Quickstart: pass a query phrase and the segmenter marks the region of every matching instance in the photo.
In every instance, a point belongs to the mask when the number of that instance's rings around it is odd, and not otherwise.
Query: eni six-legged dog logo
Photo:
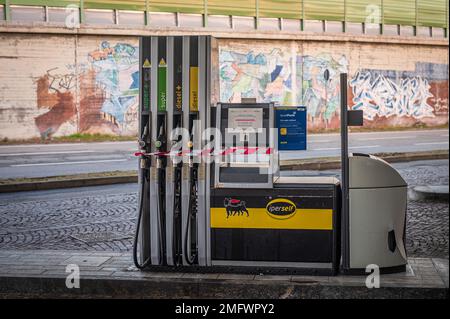
[[[245,214],[248,218],[249,217],[249,213],[246,207],[246,205],[245,201],[242,201],[238,199],[229,198],[225,198],[224,201],[224,207],[226,208],[227,218],[231,216],[235,216],[236,215],[241,216]]]

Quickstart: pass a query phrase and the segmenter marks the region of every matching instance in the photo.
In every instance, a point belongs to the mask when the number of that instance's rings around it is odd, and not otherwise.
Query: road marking
[[[333,141],[331,140],[316,140],[318,141],[314,140],[310,140],[309,143],[328,143]]]
[[[60,147],[89,146],[98,146],[107,145],[128,144],[133,144],[137,145],[137,141],[118,141],[116,142],[94,142],[88,143],[84,142],[80,143],[66,143],[44,144],[26,144],[6,145],[2,145],[1,144],[0,149],[7,148],[25,148],[34,147],[32,148],[41,147]]]
[[[381,146],[379,145],[372,145],[370,146],[359,146],[349,147],[349,149],[357,149],[364,148],[362,149],[371,148],[376,148]],[[342,148],[316,148],[318,149],[313,149],[310,151],[322,151],[335,150],[339,150]]]
[[[358,141],[367,141],[380,140],[384,140],[401,139],[410,139],[417,138],[417,136],[401,136],[395,137],[388,136],[384,137],[369,138],[359,139],[355,139]]]
[[[449,144],[449,142],[447,141],[445,142],[436,142],[420,143],[415,143],[415,145],[440,145]]]
[[[20,167],[39,166],[43,166],[62,165],[67,165],[86,164],[97,163],[116,162],[121,162],[128,161],[128,159],[118,159],[114,160],[106,160],[86,161],[66,162],[45,163],[22,164],[18,164],[10,165],[12,167]]]
[[[64,154],[68,154],[87,153],[95,153],[95,151],[90,151],[84,150],[86,151],[79,150],[81,151],[64,151],[48,152],[44,152],[24,153],[11,153],[1,154],[0,152],[0,157],[13,156],[23,156],[42,155],[47,155]]]
[[[318,148],[316,149],[311,149],[311,151],[324,151],[335,150],[339,150],[342,148]]]
[[[379,145],[372,145],[368,146],[352,146],[354,147],[350,146],[349,148],[351,149],[366,148],[376,148],[381,146]]]

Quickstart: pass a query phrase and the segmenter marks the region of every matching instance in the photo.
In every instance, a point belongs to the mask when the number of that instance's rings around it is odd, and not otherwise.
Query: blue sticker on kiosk
[[[276,109],[276,125],[278,132],[278,150],[306,150],[307,146],[307,114],[306,107],[302,106],[296,107],[280,107]]]

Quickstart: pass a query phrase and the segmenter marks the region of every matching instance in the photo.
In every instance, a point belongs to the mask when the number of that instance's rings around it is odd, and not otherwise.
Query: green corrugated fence
[[[5,19],[11,5],[64,7],[72,3],[86,9],[109,9],[160,12],[172,12],[217,15],[247,16],[261,18],[279,18],[357,22],[358,23],[364,22],[399,25],[426,26],[448,28],[448,0],[442,0],[178,0],[174,1],[164,0],[99,0],[95,1],[83,0],[76,1],[64,0],[47,1],[43,0],[0,0],[0,5],[5,5]]]

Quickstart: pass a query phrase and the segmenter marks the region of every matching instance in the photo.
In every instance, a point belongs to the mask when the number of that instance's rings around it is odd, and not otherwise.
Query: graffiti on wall
[[[339,73],[348,72],[349,62],[345,56],[325,54],[309,55],[299,55],[294,51],[274,47],[270,52],[253,48],[240,50],[225,49],[219,50],[220,101],[225,102],[240,102],[242,98],[251,97],[260,102],[274,102],[280,105],[306,105],[308,112],[308,128],[312,130],[333,129],[339,127],[339,112],[340,96]],[[349,105],[354,109],[363,109],[366,122],[369,126],[401,125],[406,126],[422,123],[429,125],[440,125],[448,123],[448,64],[418,63],[413,71],[362,69],[350,76],[349,89]],[[330,75],[327,81],[324,76],[326,69]]]
[[[72,127],[75,127],[75,118],[77,113],[74,96],[65,82],[63,83],[57,80],[66,77],[71,77],[68,75],[60,76],[54,75],[55,68],[47,71],[45,75],[36,80],[37,102],[37,109],[43,112],[35,118],[35,124],[41,135],[41,137],[46,138],[59,130],[61,126],[65,123]]]
[[[67,66],[66,70],[60,70],[55,68],[48,70],[46,74],[36,79],[37,103],[38,109],[46,111],[35,118],[36,125],[42,137],[45,138],[60,132],[63,127],[72,127],[71,131],[84,133],[121,134],[135,134],[137,123],[138,97],[139,85],[138,48],[132,45],[124,43],[116,43],[113,47],[109,42],[105,41],[100,44],[98,48],[88,53],[87,62]],[[79,98],[78,104],[76,100],[77,94]]]
[[[63,135],[75,132],[129,135],[136,135],[137,125],[139,79],[138,46],[121,42],[113,43],[102,41],[76,64],[51,69],[35,79],[38,114],[35,118],[35,124],[41,136],[45,138],[56,134]],[[311,130],[333,129],[339,127],[339,73],[348,72],[349,62],[345,56],[328,54],[302,55],[296,51],[284,48],[256,49],[232,49],[223,47],[218,50],[219,94],[221,102],[240,102],[242,97],[256,98],[258,102],[274,102],[280,105],[305,105],[308,109],[308,125]],[[394,125],[411,125],[418,122],[435,125],[448,123],[448,64],[417,63],[414,71],[361,69],[349,79],[349,104],[354,109],[363,109],[366,123],[373,126]],[[329,81],[324,78],[325,70],[329,71]]]
[[[251,51],[245,52],[238,52],[230,50],[220,50],[219,56],[220,72],[220,98],[222,102],[240,102],[242,98],[253,97],[259,102],[274,102],[280,105],[307,105],[310,127],[315,126],[327,127],[336,116],[339,108],[339,73],[347,71],[348,63],[344,55],[336,58],[328,54],[320,54],[316,56],[291,54],[280,48],[275,48],[269,53]],[[325,80],[324,75],[325,69],[330,73],[329,80]]]
[[[353,104],[352,108],[356,110],[360,109],[364,111],[364,116],[366,120],[373,121],[379,118],[400,117],[408,117],[418,120],[448,114],[448,92],[444,92],[445,86],[448,90],[448,66],[443,64],[417,63],[415,72],[409,72],[378,70],[359,70],[349,83],[352,91],[352,100]]]
[[[310,124],[310,128],[315,127],[327,128],[333,125],[332,120],[338,120],[340,100],[340,90],[339,77],[340,73],[347,72],[348,64],[347,60],[345,56],[341,56],[335,59],[330,54],[321,54],[316,56],[302,56],[296,57],[301,69],[303,95],[301,104],[306,105],[308,110],[308,116]],[[330,77],[326,80],[324,75],[327,69]]]
[[[219,53],[220,98],[221,102],[240,102],[242,98],[256,98],[258,102],[273,102],[288,105],[294,104],[295,98],[295,83],[292,65],[293,57],[278,48],[274,48],[269,53],[249,51],[247,52],[238,52],[231,50],[221,49]]]

